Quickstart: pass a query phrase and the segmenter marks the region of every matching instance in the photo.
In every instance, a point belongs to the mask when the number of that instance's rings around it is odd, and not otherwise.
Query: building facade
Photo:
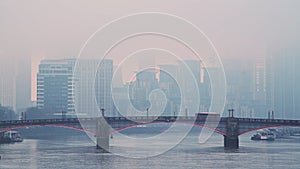
[[[113,60],[103,60],[101,61],[97,59],[81,59],[77,60],[76,67],[74,75],[74,85],[75,105],[76,113],[79,115],[87,116],[86,115],[94,117],[100,115],[96,113],[99,113],[103,108],[105,111],[105,116],[115,116],[115,112],[113,110],[112,98],[111,89],[113,73]]]
[[[37,105],[39,109],[43,109],[47,112],[55,114],[56,113],[60,113],[65,112],[70,113],[74,113],[74,106],[73,83],[73,70],[75,62],[75,59],[63,59],[59,60],[42,60],[39,66],[39,70],[37,76]]]
[[[113,116],[111,90],[111,84],[113,73],[113,64],[112,60],[102,60],[102,61],[94,59],[61,59],[57,60],[44,60],[40,62],[37,78],[37,107],[48,112],[55,113],[67,112],[69,114],[77,113],[77,115],[89,115],[94,117],[102,109],[104,108],[107,116]]]

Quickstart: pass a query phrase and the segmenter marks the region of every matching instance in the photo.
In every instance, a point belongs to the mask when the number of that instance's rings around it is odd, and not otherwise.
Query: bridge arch
[[[241,135],[256,131],[262,129],[274,128],[279,127],[300,127],[299,125],[271,125],[269,126],[264,126],[256,128],[254,128],[247,130],[244,131],[239,133],[239,135]]]
[[[40,124],[36,125],[34,124],[32,125],[23,125],[11,127],[0,129],[0,133],[2,133],[7,131],[21,129],[29,127],[57,127],[74,130],[85,132],[89,134],[96,135],[96,132],[82,128],[78,127],[65,125],[59,124]],[[160,124],[167,124],[172,122],[167,122],[158,121],[160,122],[151,121],[153,122],[142,123],[138,123],[123,127],[114,130],[109,134],[115,134],[128,129],[133,128],[137,126],[143,125]],[[226,135],[226,133],[220,130],[211,128],[207,126],[190,122],[178,122],[178,121],[175,123],[179,124],[188,125],[192,125],[198,127],[203,128],[214,131],[215,132],[221,135]]]
[[[1,129],[0,132],[1,133],[12,130],[14,130],[30,127],[58,127],[68,129],[80,131],[95,135],[96,133],[94,131],[88,130],[81,128],[73,126],[69,126],[60,124],[46,124],[42,125],[41,124],[37,125],[25,125],[10,127]]]
[[[136,127],[142,125],[159,124],[167,124],[172,122],[169,122],[165,121],[167,122],[158,121],[160,122],[154,121],[150,122],[144,123],[138,123],[123,127],[116,129],[109,134],[114,134],[128,129]],[[176,121],[177,124],[192,125],[194,126],[203,128],[214,131],[215,132],[224,136],[226,135],[226,133],[220,130],[211,128],[211,127],[200,124],[189,122],[182,122]]]

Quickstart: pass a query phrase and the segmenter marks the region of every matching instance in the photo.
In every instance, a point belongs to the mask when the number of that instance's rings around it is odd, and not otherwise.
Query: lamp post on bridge
[[[65,119],[66,118],[66,114],[67,112],[66,111],[62,111],[62,119]]]
[[[233,118],[234,116],[234,109],[228,109],[229,115],[229,117]]]
[[[26,112],[21,112],[21,120],[26,120]]]
[[[102,117],[106,117],[104,115],[105,109],[103,108],[101,108],[101,111]]]
[[[272,110],[273,111],[268,111],[268,119],[271,120],[271,119],[274,120],[275,116],[274,118],[275,114],[274,116],[274,111]]]
[[[146,117],[148,121],[149,115],[149,108],[146,108]]]

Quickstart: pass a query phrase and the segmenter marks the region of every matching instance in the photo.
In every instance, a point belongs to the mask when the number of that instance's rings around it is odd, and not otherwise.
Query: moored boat
[[[251,139],[252,140],[261,140],[274,141],[275,139],[275,134],[269,131],[257,131],[257,133],[252,136]]]
[[[11,130],[13,131],[8,131],[3,133],[0,137],[0,143],[9,143],[22,142],[23,140],[23,139],[19,133],[17,132],[19,131]]]

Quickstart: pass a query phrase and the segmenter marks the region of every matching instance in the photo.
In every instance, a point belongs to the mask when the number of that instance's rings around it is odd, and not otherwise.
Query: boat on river
[[[7,131],[3,133],[0,137],[0,143],[11,143],[22,142],[23,140],[23,139],[19,133],[17,132],[19,131],[12,130],[11,131]]]
[[[266,130],[260,130],[250,138],[252,139],[250,140],[259,140],[274,141],[275,139],[275,134],[273,132]]]

